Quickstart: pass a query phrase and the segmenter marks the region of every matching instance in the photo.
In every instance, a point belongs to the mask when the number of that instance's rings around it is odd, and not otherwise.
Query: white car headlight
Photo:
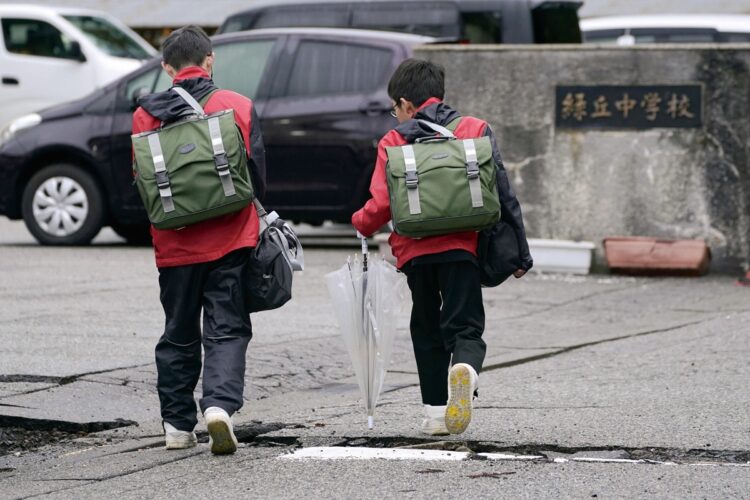
[[[21,116],[13,120],[4,128],[0,132],[0,145],[1,145],[9,140],[18,132],[25,129],[33,127],[42,122],[42,117],[36,113],[33,113]]]

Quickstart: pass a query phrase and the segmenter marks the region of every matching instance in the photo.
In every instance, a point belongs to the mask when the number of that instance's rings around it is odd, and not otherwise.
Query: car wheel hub
[[[69,177],[60,176],[48,179],[37,188],[33,200],[33,213],[35,221],[40,228],[49,234],[60,237],[70,236],[79,230],[85,221],[89,210],[88,199],[84,190],[80,184]]]

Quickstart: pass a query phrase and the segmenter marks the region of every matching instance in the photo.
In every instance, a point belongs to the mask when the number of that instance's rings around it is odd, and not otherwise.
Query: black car
[[[397,122],[389,115],[391,104],[386,92],[386,84],[395,67],[411,54],[413,47],[433,40],[422,36],[359,30],[302,28],[258,30],[214,37],[215,54],[214,79],[217,85],[253,98],[260,118],[267,154],[268,191],[264,204],[280,212],[288,220],[318,224],[326,220],[346,222],[368,197],[369,182],[376,157],[377,141]],[[111,225],[116,232],[131,241],[147,239],[145,210],[133,184],[130,134],[136,97],[168,88],[172,82],[155,59],[136,71],[82,99],[45,110],[19,120],[0,135],[0,213],[12,219],[22,218],[36,239],[45,244],[81,244],[89,242],[104,225]]]
[[[257,5],[228,17],[219,28],[219,33],[278,27],[307,26],[370,29],[411,33],[470,43],[581,43],[581,35],[577,11],[583,2],[572,0],[413,0],[406,1],[390,0],[275,0]]]

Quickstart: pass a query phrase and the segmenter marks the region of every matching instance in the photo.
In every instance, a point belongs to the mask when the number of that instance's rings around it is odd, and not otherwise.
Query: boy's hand
[[[516,279],[520,278],[526,274],[526,271],[522,269],[517,269],[513,274],[513,275]]]

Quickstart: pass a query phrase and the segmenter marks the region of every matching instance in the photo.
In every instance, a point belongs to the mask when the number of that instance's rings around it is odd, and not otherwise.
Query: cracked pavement
[[[245,497],[430,498],[459,494],[475,498],[558,497],[750,498],[750,292],[723,275],[693,279],[534,275],[485,291],[487,357],[472,425],[463,436],[430,438],[420,435],[421,408],[406,311],[400,319],[391,368],[375,415],[376,428],[368,432],[356,381],[323,284],[322,275],[341,266],[351,249],[306,249],[307,270],[296,278],[293,301],[280,310],[253,315],[254,337],[249,349],[245,407],[234,417],[241,446],[234,457],[211,457],[204,430],[199,423],[199,447],[186,451],[163,450],[152,353],[163,323],[151,248],[125,247],[111,231],[104,231],[90,248],[49,248],[36,245],[20,223],[2,220],[0,228],[0,453],[0,498],[96,498],[115,495],[121,498]],[[467,454],[466,460],[279,460],[301,449],[314,447],[434,449]],[[3,445],[3,440],[29,438],[26,446]]]

